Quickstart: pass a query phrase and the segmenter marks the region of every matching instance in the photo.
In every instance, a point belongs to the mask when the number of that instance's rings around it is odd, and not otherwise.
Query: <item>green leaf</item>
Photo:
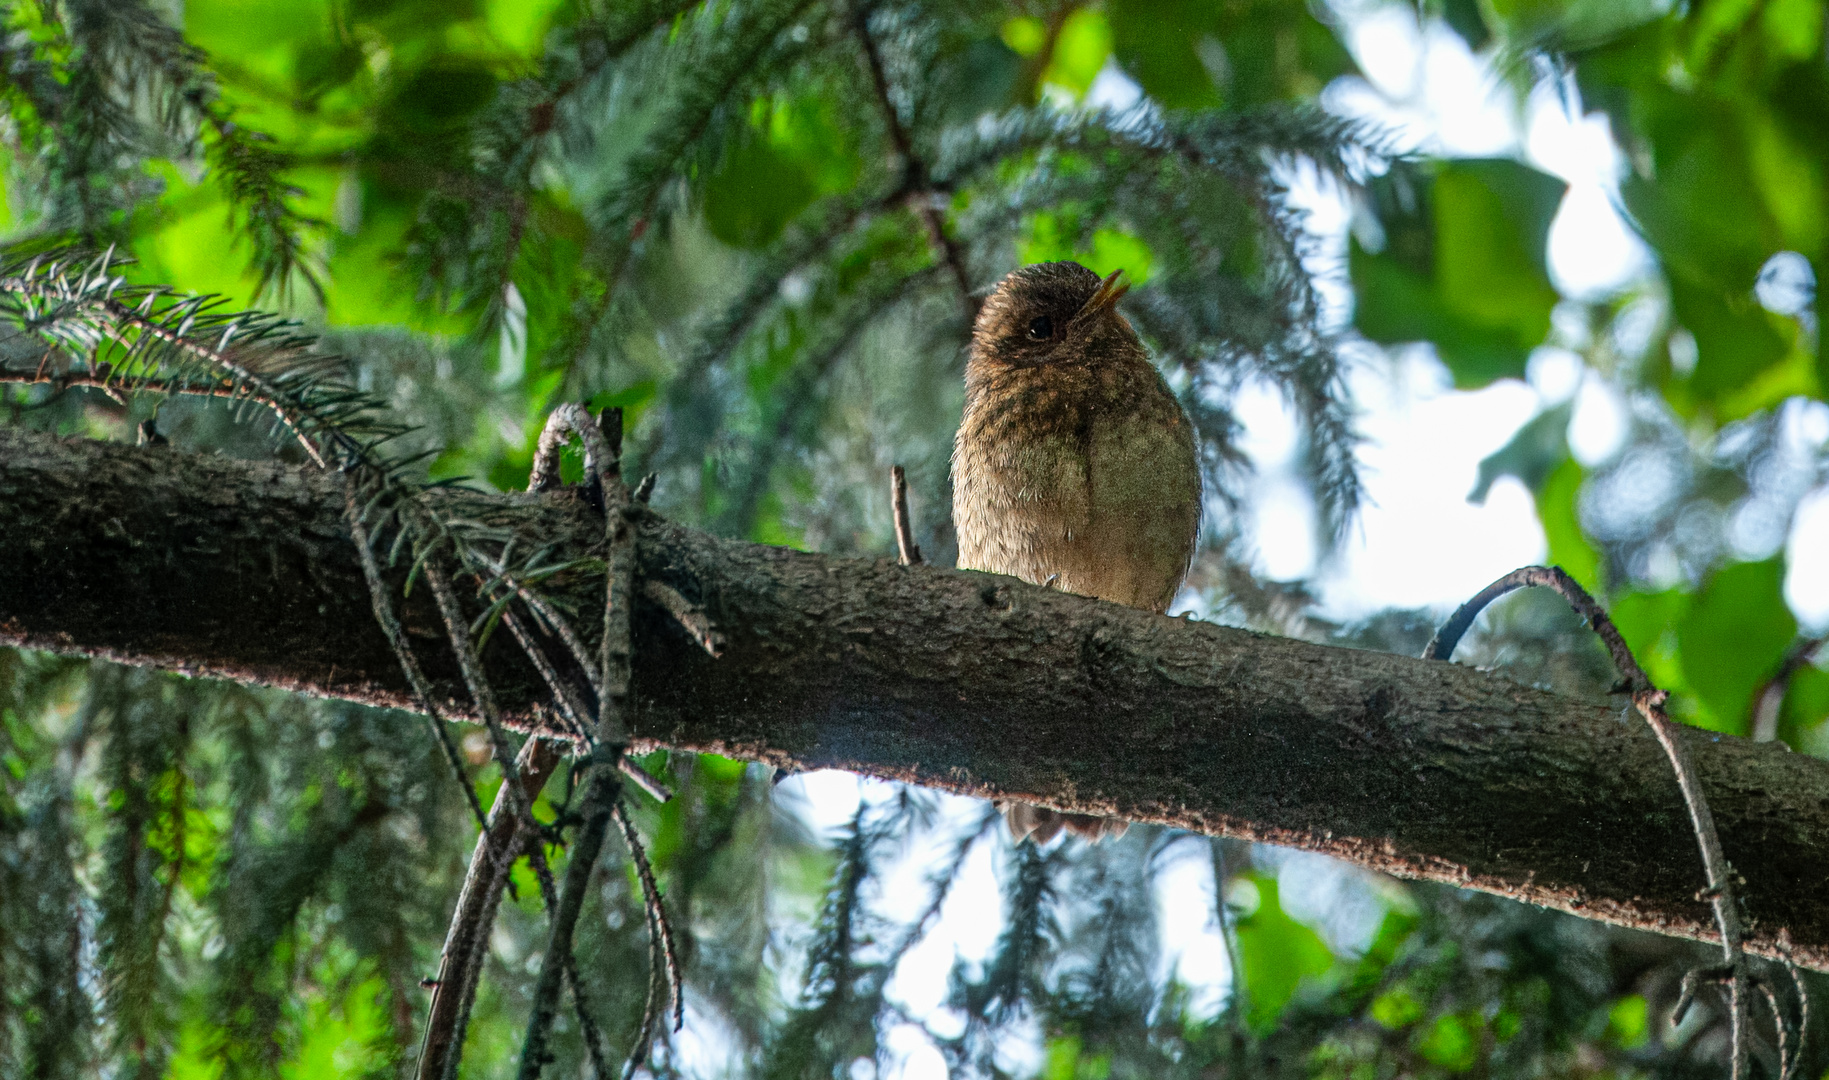
[[[1578,497],[1587,473],[1570,457],[1552,470],[1534,493],[1538,516],[1546,538],[1549,562],[1560,567],[1593,594],[1601,591],[1601,556],[1587,538],[1579,523]]]
[[[856,176],[859,162],[849,149],[849,141],[827,102],[807,100],[761,100],[752,107],[751,123],[706,182],[703,191],[706,224],[714,236],[735,248],[754,249],[767,246],[820,195],[849,188]]]
[[[1313,929],[1289,917],[1280,906],[1277,879],[1255,874],[1250,877],[1260,898],[1257,910],[1237,921],[1240,958],[1248,992],[1250,1026],[1260,1031],[1270,1031],[1304,979],[1319,977],[1333,968],[1333,954]]]
[[[484,64],[455,58],[439,58],[399,78],[387,107],[386,118],[415,133],[432,134],[450,131],[489,104],[496,94],[497,78]]]
[[[1477,388],[1503,377],[1522,377],[1531,350],[1546,338],[1557,295],[1548,279],[1545,258],[1548,230],[1567,185],[1514,160],[1466,159],[1414,167],[1396,167],[1371,185],[1372,202],[1385,239],[1381,252],[1368,251],[1355,239],[1348,262],[1356,294],[1355,325],[1377,343],[1432,342],[1460,388]]]
[[[1202,49],[1213,55],[1220,47],[1210,8],[1183,0],[1111,0],[1108,7],[1114,53],[1122,66],[1154,101],[1170,109],[1210,108],[1222,104],[1222,94],[1201,56]]]
[[[1617,1044],[1626,1049],[1634,1049],[1644,1045],[1649,1039],[1649,1018],[1648,1003],[1642,995],[1633,994],[1620,999],[1609,1009],[1608,1033]]]
[[[1507,444],[1481,460],[1475,487],[1468,496],[1470,503],[1483,504],[1494,482],[1502,476],[1514,476],[1534,492],[1538,492],[1552,473],[1568,459],[1567,430],[1574,406],[1572,401],[1546,409],[1522,426]]]
[[[1422,1057],[1452,1073],[1467,1072],[1479,1061],[1484,1023],[1479,1013],[1459,1013],[1440,1017],[1416,1044],[1416,1050]]]
[[[1700,706],[1700,725],[1719,731],[1744,734],[1753,694],[1776,667],[1796,634],[1797,624],[1782,596],[1784,570],[1782,559],[1731,565],[1717,572],[1695,599],[1675,628],[1683,673]]]
[[[1152,275],[1154,256],[1148,244],[1140,238],[1118,228],[1107,226],[1093,231],[1090,246],[1077,246],[1074,242],[1075,225],[1070,207],[1062,212],[1037,212],[1027,222],[1026,236],[1018,241],[1019,260],[1025,263],[1069,260],[1078,262],[1102,276],[1122,269],[1132,285],[1143,285]]]
[[[1778,735],[1794,748],[1820,754],[1825,750],[1822,739],[1825,718],[1829,718],[1829,672],[1806,663],[1793,674],[1782,703]]]
[[[1674,627],[1688,609],[1692,598],[1689,594],[1674,589],[1655,593],[1630,592],[1612,602],[1609,616],[1641,667],[1655,684],[1667,692],[1688,694],[1688,686],[1681,669],[1679,650]]]
[[[1058,35],[1050,61],[1042,76],[1042,81],[1064,88],[1076,99],[1083,97],[1112,53],[1112,32],[1103,12],[1090,8],[1081,8],[1067,17]]]
[[[1114,0],[1106,5],[1112,28],[1113,50],[1119,62],[1155,102],[1171,109],[1224,107],[1236,109],[1275,102],[1311,98],[1336,77],[1356,71],[1352,58],[1329,26],[1316,19],[1310,6],[1267,0],[1222,4],[1190,0]]]
[[[1036,56],[1047,42],[1047,28],[1041,19],[1026,14],[1008,19],[1001,28],[1001,38],[1010,49],[1023,58]]]
[[[1748,287],[1732,300],[1719,292],[1672,271],[1669,281],[1674,317],[1694,336],[1697,348],[1695,368],[1687,380],[1687,386],[1700,402],[1713,403],[1750,383],[1762,373],[1780,362],[1790,350],[1788,342],[1771,325],[1774,317],[1757,305]]]
[[[1399,987],[1373,999],[1368,1011],[1373,1021],[1388,1029],[1397,1030],[1408,1026],[1420,1018],[1424,1007],[1405,988]]]

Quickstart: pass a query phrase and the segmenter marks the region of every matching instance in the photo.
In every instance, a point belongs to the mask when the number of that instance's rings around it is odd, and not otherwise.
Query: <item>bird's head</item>
[[[973,357],[982,362],[1020,366],[1079,361],[1102,355],[1110,348],[1142,349],[1133,327],[1115,310],[1115,303],[1129,288],[1117,271],[1103,279],[1079,263],[1064,261],[1035,264],[1020,268],[1003,278],[982,306],[973,331]]]

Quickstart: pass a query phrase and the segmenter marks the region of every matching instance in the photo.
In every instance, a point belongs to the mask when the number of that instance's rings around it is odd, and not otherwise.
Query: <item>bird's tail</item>
[[[1014,842],[1019,844],[1028,838],[1039,846],[1051,841],[1062,829],[1095,843],[1106,837],[1116,839],[1124,835],[1130,825],[1127,821],[1095,815],[1062,812],[1025,803],[1011,801],[999,803]]]

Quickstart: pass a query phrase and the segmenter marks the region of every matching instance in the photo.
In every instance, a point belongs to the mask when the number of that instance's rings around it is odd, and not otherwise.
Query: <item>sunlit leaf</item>
[[[1796,634],[1797,624],[1783,598],[1783,560],[1732,564],[1714,573],[1676,626],[1682,668],[1690,687],[1703,706],[1702,723],[1715,730],[1744,734],[1754,691],[1777,666]]]

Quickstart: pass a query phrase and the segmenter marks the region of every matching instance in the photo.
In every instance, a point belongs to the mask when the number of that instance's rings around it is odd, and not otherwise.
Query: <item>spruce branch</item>
[[[802,47],[778,40],[815,0],[760,0],[724,10],[719,18],[707,13],[694,31],[687,47],[703,48],[679,91],[670,98],[646,140],[628,159],[623,180],[599,208],[600,223],[591,257],[604,281],[601,297],[577,335],[573,356],[574,362],[590,344],[593,328],[605,318],[618,293],[637,242],[645,234],[669,184],[682,172],[681,162],[694,152],[727,110],[739,87],[766,66],[763,59],[775,50],[797,51]]]
[[[864,296],[852,300],[836,331],[803,352],[791,371],[782,376],[783,389],[771,397],[769,413],[764,418],[764,440],[754,448],[734,505],[726,514],[724,525],[739,534],[747,534],[753,527],[777,460],[810,437],[805,428],[823,402],[818,390],[842,358],[849,353],[860,338],[884,313],[918,292],[919,284],[932,277],[937,267],[929,266],[899,278],[874,275]]]
[[[120,114],[121,141],[138,150],[151,139],[132,136],[132,102],[150,101],[160,135],[185,147],[201,146],[204,157],[233,207],[239,228],[250,244],[262,294],[272,291],[283,297],[295,279],[303,281],[321,304],[323,297],[320,269],[308,258],[306,236],[324,224],[299,212],[293,204],[304,192],[283,178],[291,163],[268,136],[239,122],[224,100],[204,53],[184,40],[182,33],[142,0],[64,0],[46,11],[60,12],[59,24],[68,35],[74,63],[94,82],[96,97],[113,104]]]
[[[72,250],[0,263],[0,316],[47,346],[44,358],[30,373],[12,366],[0,370],[0,381],[41,382],[65,379],[124,393],[160,392],[222,397],[269,409],[319,468],[356,464],[381,469],[375,448],[406,433],[380,401],[349,386],[341,377],[346,365],[340,357],[319,353],[294,323],[264,313],[229,311],[219,297],[177,296],[158,286],[131,286],[114,270],[125,262],[110,251],[92,255]]]
[[[870,11],[866,0],[850,0],[851,27],[864,57],[877,107],[899,162],[902,179],[899,189],[923,224],[935,254],[945,265],[959,294],[968,327],[975,321],[980,307],[959,245],[948,235],[943,217],[935,204],[936,192],[928,182],[929,166],[916,151],[913,141],[896,107],[878,46],[869,28]]]

